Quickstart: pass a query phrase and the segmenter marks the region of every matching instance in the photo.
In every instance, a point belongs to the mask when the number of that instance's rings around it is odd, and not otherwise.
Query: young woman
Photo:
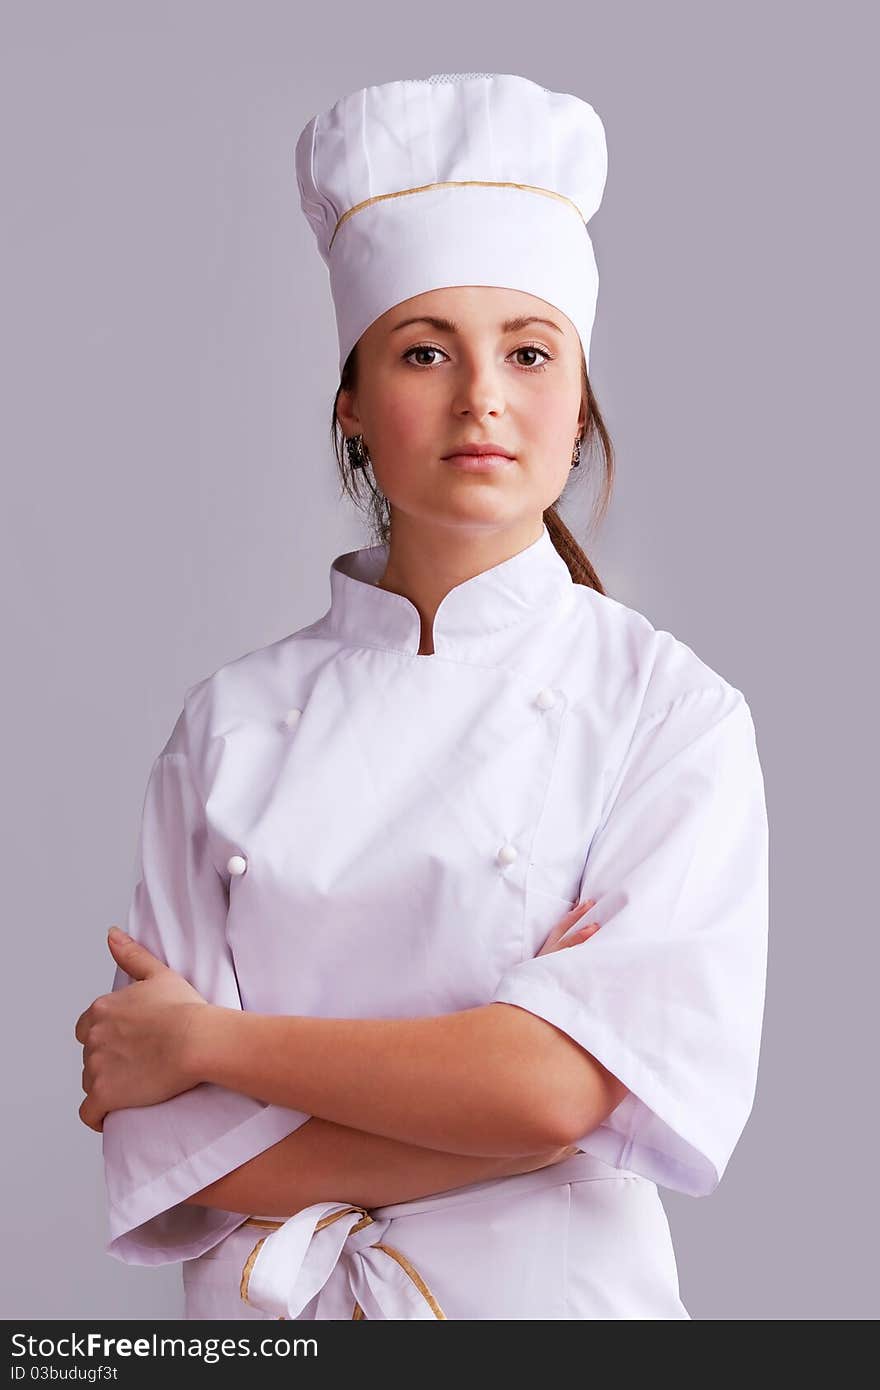
[[[128,939],[110,941],[117,977],[76,1022],[84,1053],[82,1121],[103,1133],[113,1256],[139,1264],[183,1261],[187,1318],[687,1318],[658,1185],[701,1196],[717,1187],[753,1106],[762,1023],[767,935],[767,818],[754,727],[744,695],[679,640],[610,597],[554,509],[585,445],[596,444],[605,462],[604,508],[612,480],[612,449],[587,377],[597,280],[585,223],[600,201],[606,171],[603,127],[589,104],[512,75],[454,74],[363,89],[309,122],[296,145],[300,197],[332,276],[342,372],[332,420],[345,488],[372,509],[376,543],[332,561],[329,610],[312,625],[228,663],[192,687],[148,781]]]

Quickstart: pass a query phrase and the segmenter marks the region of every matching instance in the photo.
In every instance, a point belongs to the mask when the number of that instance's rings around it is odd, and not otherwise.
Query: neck
[[[433,622],[438,608],[444,597],[456,586],[513,556],[538,540],[542,532],[543,517],[519,519],[511,526],[473,527],[427,525],[401,515],[393,520],[386,567],[375,587],[406,597],[418,610],[421,621],[420,656],[433,654]]]

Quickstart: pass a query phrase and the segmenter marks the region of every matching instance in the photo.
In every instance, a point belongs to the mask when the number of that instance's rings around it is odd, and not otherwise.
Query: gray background
[[[870,5],[466,2],[302,6],[292,3],[78,3],[3,5],[0,83],[2,162],[2,531],[6,1068],[3,1161],[3,1317],[67,1319],[180,1316],[179,1266],[128,1267],[108,1257],[100,1137],[79,1122],[81,1051],[72,1034],[77,1015],[113,980],[105,929],[126,912],[145,777],[176,716],[185,687],[226,661],[309,623],[327,609],[331,558],[367,541],[362,521],[340,496],[328,440],[337,344],[325,269],[298,205],[292,150],[301,125],[344,93],[368,84],[443,71],[509,71],[590,100],[606,124],[610,169],[603,204],[590,225],[601,275],[591,377],[619,455],[615,501],[600,535],[589,532],[590,494],[579,477],[562,508],[611,594],[677,635],[748,696],[757,727],[771,821],[772,905],[767,1007],[756,1108],[721,1185],[708,1201],[663,1193],[675,1239],[684,1301],[696,1320],[876,1317],[876,923],[876,589],[876,110]]]

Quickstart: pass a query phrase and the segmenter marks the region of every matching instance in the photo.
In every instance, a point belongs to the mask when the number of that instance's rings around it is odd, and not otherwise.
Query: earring
[[[575,444],[572,456],[572,461],[570,466],[573,468],[579,466],[581,457],[581,448],[580,437],[578,436],[575,440]]]
[[[346,449],[350,466],[354,469],[358,468],[365,469],[370,461],[368,453],[361,434],[346,439]]]

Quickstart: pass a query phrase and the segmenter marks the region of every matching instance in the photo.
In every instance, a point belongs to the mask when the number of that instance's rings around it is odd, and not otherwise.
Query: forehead
[[[552,334],[560,341],[576,332],[567,317],[552,304],[524,292],[495,286],[455,286],[429,291],[397,304],[378,318],[371,328],[385,336],[421,326],[460,336],[489,333],[504,335],[529,327]]]

